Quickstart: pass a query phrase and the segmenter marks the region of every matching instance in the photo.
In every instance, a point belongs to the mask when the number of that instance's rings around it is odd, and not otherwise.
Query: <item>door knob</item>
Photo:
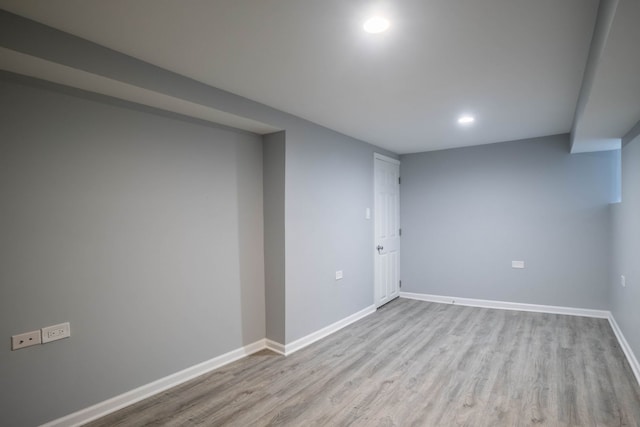
[[[376,247],[376,248],[379,253],[380,253],[380,251],[384,249],[383,246],[379,245]]]

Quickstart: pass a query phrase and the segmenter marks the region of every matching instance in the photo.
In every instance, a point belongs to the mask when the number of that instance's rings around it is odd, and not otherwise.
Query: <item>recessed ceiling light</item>
[[[469,115],[463,115],[458,118],[458,124],[463,125],[469,125],[475,122],[475,118],[473,116]]]
[[[383,32],[389,28],[390,22],[386,19],[382,17],[378,16],[374,16],[369,19],[364,23],[363,27],[366,32],[370,33],[375,34]]]

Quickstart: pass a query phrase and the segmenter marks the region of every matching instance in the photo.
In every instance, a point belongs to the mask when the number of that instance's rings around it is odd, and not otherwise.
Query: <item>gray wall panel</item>
[[[286,256],[287,260],[286,273],[287,290],[286,297],[287,321],[286,342],[291,342],[348,316],[373,304],[373,155],[374,151],[390,154],[372,146],[335,133],[316,128],[287,130],[286,179]],[[336,282],[334,273],[343,269],[344,278]],[[372,208],[371,220],[365,219],[365,208]]]
[[[612,312],[625,337],[635,354],[640,359],[640,311],[637,306],[640,299],[640,137],[622,147],[622,202],[613,208],[613,227],[614,231],[613,262],[611,286],[612,300]],[[621,287],[620,275],[626,276],[626,287]]]
[[[599,309],[609,309],[608,283],[610,234],[608,205],[612,198],[615,152],[568,154],[568,136],[564,135],[536,139],[401,156],[402,191],[401,195],[402,241],[402,291],[451,296]],[[524,260],[526,269],[511,269],[511,260]]]
[[[0,401],[3,425],[33,425],[67,414],[214,357],[264,337],[264,296],[261,138],[257,136],[188,123],[0,80],[0,196],[3,204],[0,213],[0,336],[5,337],[70,320],[72,338],[12,352],[7,344],[0,349]]]

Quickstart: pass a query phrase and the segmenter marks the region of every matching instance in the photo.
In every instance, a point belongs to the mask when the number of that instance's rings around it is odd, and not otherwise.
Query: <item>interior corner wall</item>
[[[640,136],[622,147],[622,202],[613,207],[613,265],[610,283],[610,289],[612,296],[612,313],[636,357],[640,357],[640,312],[637,305],[640,300]],[[625,275],[626,287],[621,286],[621,275]]]
[[[266,338],[285,345],[285,139],[286,135],[284,131],[263,135],[263,165],[264,221],[264,243],[265,277],[266,329]]]
[[[403,291],[439,295],[535,304],[600,309],[609,309],[609,252],[611,236],[609,203],[613,200],[615,152],[570,154],[568,135],[561,135],[534,139],[406,155],[402,156],[401,218],[403,231],[401,268]],[[524,260],[526,269],[512,269],[511,260]]]
[[[265,337],[263,235],[262,139],[257,135],[223,129],[90,100],[11,81],[0,75],[0,200],[0,283],[0,337],[7,338],[12,335],[67,321],[71,324],[71,338],[11,352],[8,343],[0,348],[0,412],[3,425],[31,426],[52,420],[256,341]]]

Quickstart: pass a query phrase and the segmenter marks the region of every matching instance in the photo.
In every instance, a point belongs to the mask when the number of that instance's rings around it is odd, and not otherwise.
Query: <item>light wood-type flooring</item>
[[[640,426],[640,389],[607,320],[569,316],[467,307],[397,299],[376,312],[330,336],[287,357],[264,351],[233,363],[93,422],[90,426],[272,426],[570,426]]]

